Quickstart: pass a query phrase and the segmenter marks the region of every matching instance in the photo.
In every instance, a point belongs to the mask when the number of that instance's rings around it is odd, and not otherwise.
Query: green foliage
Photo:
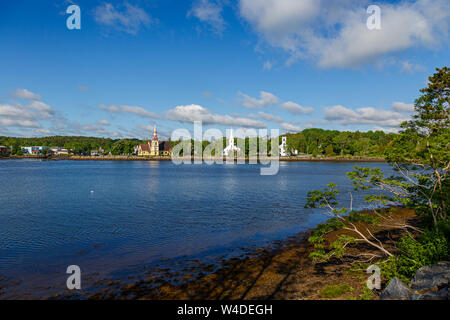
[[[116,154],[123,154],[132,153],[133,151],[132,147],[142,143],[142,141],[135,139],[122,139],[124,140],[106,138],[75,136],[55,136],[36,138],[0,137],[0,145],[13,146],[12,154],[20,155],[21,151],[20,147],[29,146],[63,147],[70,150],[77,155],[90,155],[91,150],[101,148],[105,150],[105,153],[109,153],[114,148]]]
[[[450,245],[445,236],[441,234],[437,235],[434,232],[428,231],[416,240],[409,235],[403,236],[397,244],[398,253],[384,262],[380,264],[383,277],[389,280],[395,277],[397,277],[407,283],[408,283],[418,269],[427,265],[432,265],[440,261],[447,260],[450,258]]]
[[[359,298],[361,299],[359,300],[372,300],[374,299],[374,295],[372,291],[366,286],[364,286],[362,290],[362,292]]]
[[[325,207],[329,206],[333,207],[337,205],[336,197],[339,193],[339,190],[336,189],[337,185],[333,183],[329,183],[323,191],[315,190],[308,192],[307,197],[307,201],[303,208],[310,208]]]
[[[390,145],[397,134],[392,133],[387,134],[382,131],[354,132],[346,131],[342,132],[335,130],[327,130],[314,128],[312,129],[306,129],[298,133],[285,134],[287,135],[288,150],[296,149],[300,154],[321,155],[333,156],[337,154],[341,156],[348,155],[353,156],[380,157],[384,156],[386,146]]]
[[[342,284],[344,285],[330,285],[322,289],[320,293],[321,297],[326,298],[336,298],[341,296],[346,293],[350,293],[354,291],[352,287],[347,284]]]
[[[382,221],[381,217],[371,213],[359,211],[352,211],[350,214],[345,217],[346,220],[354,223],[361,222],[369,224],[379,225]]]
[[[403,186],[408,193],[411,201],[410,205],[414,206],[417,212],[430,217],[437,233],[442,221],[448,220],[447,208],[450,198],[450,183],[448,175],[450,164],[450,115],[449,111],[450,97],[450,70],[447,66],[440,69],[438,67],[435,74],[429,77],[428,86],[421,90],[422,94],[415,102],[415,112],[412,120],[402,123],[402,132],[394,139],[390,148],[386,150],[386,157],[389,162],[397,164],[396,168],[400,173],[409,172],[411,177],[416,183],[410,180],[407,185]]]
[[[356,243],[356,238],[352,237],[345,234],[338,235],[338,239],[332,242],[325,248],[323,236],[314,235],[308,238],[308,241],[314,245],[315,250],[310,253],[309,257],[313,259],[314,262],[323,262],[328,261],[331,257],[342,258],[346,251],[346,248],[348,244]]]

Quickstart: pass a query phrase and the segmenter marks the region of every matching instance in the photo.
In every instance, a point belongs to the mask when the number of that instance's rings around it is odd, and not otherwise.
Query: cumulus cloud
[[[355,110],[350,109],[340,105],[325,108],[325,119],[332,121],[335,121],[343,125],[354,124],[376,124],[381,126],[390,127],[395,127],[399,126],[402,122],[408,120],[408,118],[401,114],[397,112],[387,110],[377,109],[370,107],[358,108]]]
[[[287,131],[293,132],[297,132],[301,131],[301,128],[292,124],[285,122],[283,123],[281,123],[280,126],[281,128]]]
[[[102,110],[112,113],[129,113],[141,116],[141,117],[154,118],[156,119],[161,117],[157,114],[149,111],[137,106],[118,105],[113,105],[107,106],[103,104],[102,104],[98,107]]]
[[[39,122],[35,121],[36,120],[21,119],[9,118],[5,118],[1,117],[0,120],[0,125],[6,127],[16,127],[35,128],[39,128],[40,126]],[[0,106],[0,112],[1,110],[1,106]]]
[[[13,96],[24,99],[33,100],[40,100],[41,98],[41,96],[26,89],[20,89],[18,88],[13,92]]]
[[[380,3],[381,13],[381,30],[369,30],[365,24],[369,15],[366,11],[369,1],[363,1],[356,5],[354,1],[310,0],[299,1],[295,0],[239,0],[239,13],[250,25],[260,37],[261,40],[269,45],[283,50],[290,55],[288,62],[292,62],[299,58],[312,59],[320,66],[325,68],[342,67],[355,67],[366,63],[375,61],[384,56],[414,47],[435,48],[444,39],[448,43],[448,30],[450,18],[450,12],[447,0],[427,0],[405,1],[398,4]]]
[[[225,24],[224,20],[222,16],[222,4],[218,3],[207,0],[199,0],[194,3],[192,7],[187,14],[188,17],[195,17],[201,21],[210,25],[214,32],[221,35],[225,28]]]
[[[313,112],[314,110],[313,108],[309,107],[303,107],[296,103],[288,101],[289,102],[287,102],[280,104],[280,107],[285,110],[293,114],[309,114]]]
[[[150,25],[153,21],[146,11],[125,1],[122,6],[117,5],[117,7],[110,3],[104,3],[95,8],[94,9],[94,18],[96,22],[102,25],[114,28],[114,29],[131,34],[137,34],[139,30]]]
[[[391,106],[392,110],[399,112],[401,112],[410,113],[414,111],[414,104],[409,104],[402,102],[393,102]]]
[[[28,103],[19,103],[14,101],[12,104],[0,104],[0,125],[4,127],[38,128],[42,127],[39,120],[51,120],[55,114],[55,110],[47,104],[41,101],[40,102],[41,96],[26,89],[17,89],[12,94],[14,97],[28,100]]]
[[[252,119],[241,117],[234,117],[227,115],[213,114],[210,110],[199,105],[192,104],[190,105],[181,105],[169,110],[165,114],[167,119],[175,121],[186,122],[202,121],[205,124],[215,124],[231,126],[251,127],[256,128],[265,128],[266,124],[260,121]]]
[[[260,91],[260,98],[258,99],[247,95],[242,93],[239,93],[242,99],[242,105],[247,108],[252,109],[264,108],[264,107],[278,104],[280,101],[276,96],[271,93],[263,91]]]
[[[275,122],[279,123],[284,121],[283,120],[281,117],[275,115],[262,112],[258,112],[258,116],[262,119],[268,121]]]

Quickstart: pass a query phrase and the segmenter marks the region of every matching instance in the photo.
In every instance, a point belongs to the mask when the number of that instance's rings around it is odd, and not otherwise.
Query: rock
[[[418,291],[427,290],[436,287],[447,286],[450,281],[450,262],[440,262],[433,266],[425,266],[419,269],[416,273],[414,277],[411,281],[411,289]]]
[[[411,281],[411,288],[397,278],[393,278],[388,285],[383,291],[380,296],[380,299],[385,300],[449,300],[448,292],[448,288],[450,280],[450,262],[440,262],[433,266],[425,266],[419,269]]]
[[[385,289],[383,291],[380,296],[381,301],[382,300],[409,300],[411,296],[412,298],[413,292],[406,284],[396,277],[392,279],[391,279],[389,283]]]

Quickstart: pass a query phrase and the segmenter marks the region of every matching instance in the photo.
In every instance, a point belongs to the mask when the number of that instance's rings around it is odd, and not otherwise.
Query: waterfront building
[[[225,156],[229,155],[232,152],[239,152],[240,150],[241,149],[234,145],[234,139],[232,129],[230,131],[229,142],[226,148],[223,150],[222,155]]]
[[[155,125],[154,130],[154,134],[152,140],[149,140],[147,143],[141,144],[135,147],[135,152],[140,156],[170,156],[170,155],[172,151],[172,146],[170,142],[171,141],[159,141],[157,134],[156,127]]]
[[[279,147],[279,152],[280,156],[285,156],[289,155],[287,153],[287,137],[283,136],[285,137],[282,137],[282,142],[280,146]]]

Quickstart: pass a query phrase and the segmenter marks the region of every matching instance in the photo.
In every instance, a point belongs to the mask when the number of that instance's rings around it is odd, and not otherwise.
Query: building
[[[46,146],[33,146],[29,147],[22,147],[22,152],[25,154],[32,154],[36,155],[42,153],[43,150],[50,149]]]
[[[158,137],[157,136],[156,125],[154,128],[154,135],[152,139],[153,140],[148,141],[147,143],[141,144],[135,147],[135,153],[136,153],[140,156],[170,156],[172,151],[172,146],[170,142],[171,141],[159,141]]]
[[[10,154],[10,148],[5,146],[0,146],[0,156],[6,156]]]
[[[231,129],[230,133],[229,142],[226,148],[223,150],[222,155],[225,156],[229,155],[232,152],[239,152],[240,150],[241,149],[234,145],[234,139],[232,129]]]
[[[69,153],[68,149],[63,148],[59,147],[51,147],[50,150],[52,154],[57,155],[68,155]]]
[[[279,155],[282,156],[286,156],[288,155],[287,150],[287,137],[283,136],[282,138],[282,142],[280,146],[279,147]]]

